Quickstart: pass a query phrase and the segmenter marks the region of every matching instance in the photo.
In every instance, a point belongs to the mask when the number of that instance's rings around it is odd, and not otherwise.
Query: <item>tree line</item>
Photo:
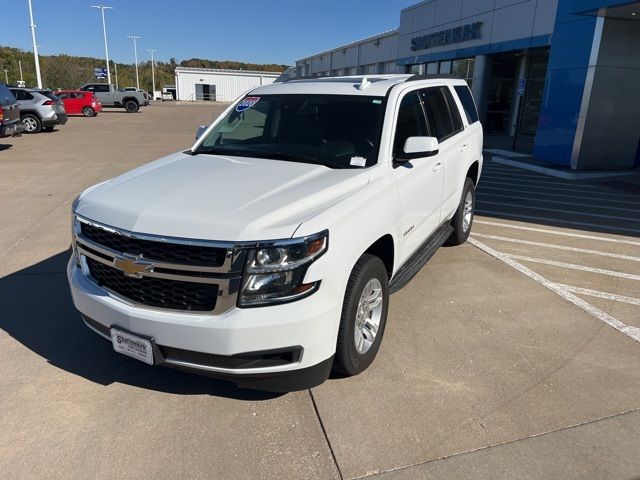
[[[87,83],[95,82],[94,68],[105,68],[105,60],[100,58],[61,55],[40,55],[40,65],[43,87],[53,89],[73,89]],[[171,58],[168,63],[156,61],[155,71],[156,89],[161,89],[163,85],[173,85],[175,81],[174,76],[174,71],[177,66],[199,68],[215,68],[245,70],[255,70],[275,72],[281,72],[287,69],[288,65],[268,64],[257,64],[226,60],[221,61],[194,58],[177,62],[175,58]],[[16,48],[0,46],[0,82],[5,82],[5,68],[9,83],[15,85],[20,78],[19,67],[19,61],[22,62],[23,78],[27,86],[33,87],[37,86],[33,53]],[[135,65],[131,64],[117,63],[117,83],[119,88],[136,86]],[[151,60],[141,62],[138,66],[140,81],[140,87],[148,92],[152,90]],[[114,62],[111,61],[111,75],[112,83],[116,83]]]

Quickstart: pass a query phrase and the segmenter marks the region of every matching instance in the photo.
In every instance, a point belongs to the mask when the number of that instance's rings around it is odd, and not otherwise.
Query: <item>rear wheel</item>
[[[450,223],[454,230],[446,242],[447,245],[461,245],[468,239],[472,226],[475,208],[475,188],[472,180],[467,177],[465,181],[461,201]]]
[[[28,113],[24,113],[21,117],[23,123],[25,127],[25,131],[30,134],[39,133],[42,129],[42,124],[38,116],[34,114]]]
[[[82,112],[85,117],[92,117],[96,115],[96,113],[94,109],[91,107],[87,106],[82,109]]]
[[[365,253],[355,265],[350,276],[346,289],[334,360],[333,369],[336,373],[348,376],[356,375],[362,372],[373,362],[381,343],[387,319],[389,291],[387,271],[382,261],[377,257]]]
[[[136,113],[139,109],[139,105],[136,101],[132,100],[129,100],[125,102],[124,106],[127,112],[132,113]]]

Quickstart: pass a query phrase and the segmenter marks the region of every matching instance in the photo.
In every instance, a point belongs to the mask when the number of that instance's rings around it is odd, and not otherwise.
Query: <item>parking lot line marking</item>
[[[555,209],[546,207],[526,206],[520,205],[520,208],[527,209],[531,209],[559,213],[564,213],[583,216],[610,219],[630,221],[636,222],[640,222],[640,217],[627,217],[611,215],[602,214],[586,213],[578,212],[574,210]],[[515,206],[511,203],[505,202],[484,201],[480,203],[486,204],[502,206],[507,206],[511,207]]]
[[[611,202],[633,205],[640,208],[640,201],[610,199],[608,192],[606,198],[601,196],[590,196],[567,194],[544,192],[538,192],[526,191],[530,187],[526,187],[524,191],[522,188],[508,188],[509,184],[501,184],[503,188],[486,186],[484,182],[478,187],[477,191],[480,193],[486,190],[490,190],[508,192],[515,192],[521,194],[528,194],[547,197],[566,197],[570,198],[592,200],[600,202]]]
[[[635,298],[631,297],[604,292],[573,286],[562,284],[555,284],[560,287],[570,292],[600,298],[636,305],[640,305],[640,299]]]
[[[474,237],[478,237],[508,242],[554,249],[597,255],[607,257],[617,258],[631,261],[640,262],[640,257],[631,256],[627,255],[580,248],[554,244],[512,238],[478,233],[474,233]]]
[[[573,185],[581,187],[600,188],[598,185],[577,183],[567,180],[549,177],[541,177],[540,175],[515,173],[505,170],[488,169],[486,173],[489,176],[497,175],[502,176],[512,177],[518,182],[520,178],[523,181],[530,181],[541,184],[562,185],[562,186],[569,185]]]
[[[469,238],[469,242],[481,250],[499,260],[524,274],[539,284],[559,295],[566,300],[581,308],[581,309],[636,341],[640,343],[640,328],[627,325],[601,310],[585,301],[523,265],[517,262],[512,258],[501,253],[473,238]]]
[[[519,225],[508,224],[483,220],[474,219],[474,224],[482,224],[528,231],[557,235],[608,242],[626,244],[640,246],[640,242],[623,239],[617,239],[592,235],[579,234],[570,232],[565,232],[560,230],[544,229],[543,228],[527,227]]]
[[[621,272],[603,269],[568,263],[550,260],[531,257],[514,254],[505,254],[504,255],[510,258],[520,260],[543,264],[565,268],[589,272],[633,280],[640,281],[640,275],[638,275]]]
[[[548,200],[541,198],[524,197],[520,196],[498,194],[492,193],[485,193],[481,191],[477,191],[477,196],[490,197],[490,198],[497,197],[521,200],[556,204],[570,206],[593,208],[622,211],[623,212],[629,212],[638,213],[638,208],[630,209],[632,208],[613,207],[600,204],[600,205],[571,202],[566,201]]]
[[[637,199],[638,195],[627,194],[609,191],[598,187],[598,190],[590,191],[586,191],[583,189],[577,189],[571,188],[575,185],[559,185],[555,187],[541,186],[530,183],[517,183],[502,181],[495,181],[490,178],[482,177],[481,182],[482,185],[486,184],[499,185],[499,186],[522,187],[532,189],[546,190],[559,191],[574,192],[592,194],[600,193],[609,197],[616,196],[614,197],[622,198]]]
[[[565,225],[572,225],[586,227],[590,227],[611,230],[621,232],[626,232],[640,234],[640,229],[635,228],[621,227],[599,224],[560,219],[550,217],[516,214],[484,209],[476,209],[476,213],[490,215],[494,215],[502,217],[507,217],[516,219],[527,220],[544,221],[557,223],[561,223]]]
[[[536,186],[540,185],[543,186],[547,186],[555,188],[559,187],[564,188],[568,187],[580,191],[590,190],[595,191],[602,191],[603,187],[597,185],[585,184],[581,184],[570,182],[563,182],[545,181],[533,178],[530,179],[517,176],[517,178],[505,178],[508,177],[513,177],[513,175],[511,174],[499,172],[486,172],[486,177],[496,180],[500,180],[511,183],[513,181]]]

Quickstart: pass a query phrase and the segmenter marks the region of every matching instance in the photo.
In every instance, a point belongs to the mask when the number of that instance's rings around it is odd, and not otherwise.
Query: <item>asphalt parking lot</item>
[[[0,479],[143,478],[386,479],[445,478],[640,478],[640,337],[634,337],[640,324],[640,224],[638,214],[640,195],[597,183],[561,181],[488,162],[478,195],[479,216],[473,230],[474,243],[440,250],[407,287],[392,296],[387,332],[377,359],[367,372],[352,379],[333,379],[312,390],[279,395],[242,390],[227,383],[162,368],[153,368],[114,353],[110,344],[86,328],[73,308],[64,276],[70,241],[70,203],[83,188],[190,145],[197,126],[208,123],[223,106],[156,104],[135,114],[107,110],[95,118],[73,118],[56,132],[0,140],[0,373]]]

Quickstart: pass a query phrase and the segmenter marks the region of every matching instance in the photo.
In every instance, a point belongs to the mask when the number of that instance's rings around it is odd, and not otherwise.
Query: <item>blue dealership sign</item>
[[[94,75],[96,79],[102,79],[107,78],[107,72],[106,68],[94,68]]]

